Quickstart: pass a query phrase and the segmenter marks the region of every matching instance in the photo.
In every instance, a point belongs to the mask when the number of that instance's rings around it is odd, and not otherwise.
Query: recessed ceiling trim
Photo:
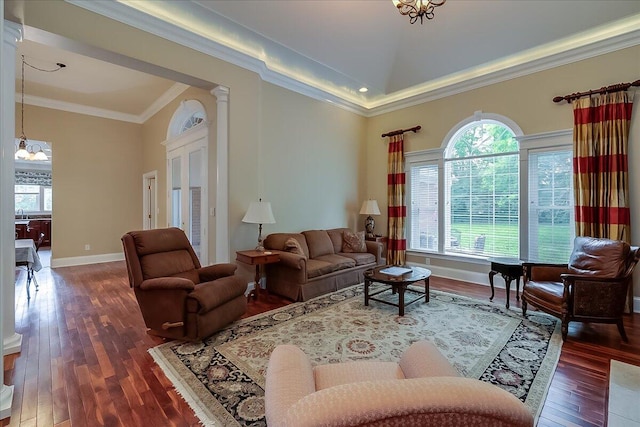
[[[176,82],[140,115],[139,114],[138,118],[143,124],[145,122],[167,105],[179,96],[186,90],[190,87],[188,85]]]
[[[400,109],[548,69],[640,44],[640,14],[552,43],[517,54],[507,58],[457,73],[368,101],[364,98],[359,98],[344,88],[335,86],[306,75],[296,75],[269,64],[268,59],[253,57],[246,53],[230,48],[215,40],[189,31],[170,22],[165,18],[152,16],[129,5],[113,1],[64,0],[75,5],[217,58],[257,73],[263,80],[319,100],[326,101],[345,109],[369,117]]]
[[[345,99],[344,94],[334,93],[326,88],[320,89],[315,81],[313,85],[303,82],[301,77],[296,78],[274,71],[262,60],[230,48],[222,44],[184,29],[121,3],[104,1],[99,2],[83,0],[64,0],[69,3],[101,15],[198,51],[256,73],[265,81],[269,82],[321,101],[327,101],[347,110],[366,116],[366,109],[360,103]]]
[[[30,95],[25,95],[24,100],[25,104],[75,113],[89,115],[104,118],[128,122],[142,124],[140,116],[94,107],[46,98]],[[16,97],[20,96],[16,93]]]

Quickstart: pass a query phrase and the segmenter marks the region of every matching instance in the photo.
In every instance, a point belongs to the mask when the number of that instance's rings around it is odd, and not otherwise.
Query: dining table
[[[15,239],[15,258],[16,266],[26,266],[27,270],[27,298],[30,299],[30,286],[32,279],[38,291],[38,284],[34,274],[36,271],[40,271],[42,267],[41,261],[38,254],[35,243],[33,239]]]

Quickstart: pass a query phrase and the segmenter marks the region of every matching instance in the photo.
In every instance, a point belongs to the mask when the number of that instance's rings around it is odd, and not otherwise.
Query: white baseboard
[[[409,263],[409,264],[429,269],[434,277],[435,276],[450,279],[463,281],[486,286],[489,286],[488,274],[468,271],[463,270],[416,263]],[[633,309],[634,313],[640,313],[640,296],[635,296],[633,300]],[[502,279],[496,280],[494,278],[494,288],[505,289],[505,284]],[[512,282],[511,289],[515,289],[515,283]],[[522,288],[522,280],[521,282],[521,290]]]
[[[124,253],[113,253],[109,254],[105,254],[86,256],[77,257],[59,258],[51,258],[51,268],[75,266],[108,262],[120,261],[124,260]]]

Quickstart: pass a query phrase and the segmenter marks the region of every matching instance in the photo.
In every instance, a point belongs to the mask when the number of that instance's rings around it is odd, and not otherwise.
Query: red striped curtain
[[[387,264],[398,265],[404,265],[406,261],[406,243],[404,226],[406,217],[405,194],[404,149],[403,135],[395,135],[390,137],[388,156],[388,231],[387,254]]]
[[[581,98],[573,101],[574,115],[574,176],[576,235],[619,240],[630,242],[630,221],[628,167],[628,141],[633,97],[624,91],[585,98]]]

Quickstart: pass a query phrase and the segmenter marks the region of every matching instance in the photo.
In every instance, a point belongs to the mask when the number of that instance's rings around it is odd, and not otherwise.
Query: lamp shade
[[[367,200],[363,202],[360,212],[360,214],[367,215],[380,215],[380,211],[376,200]]]
[[[258,201],[260,202],[251,202],[249,208],[242,220],[242,221],[246,223],[265,224],[274,224],[275,220],[272,211],[270,202]]]

